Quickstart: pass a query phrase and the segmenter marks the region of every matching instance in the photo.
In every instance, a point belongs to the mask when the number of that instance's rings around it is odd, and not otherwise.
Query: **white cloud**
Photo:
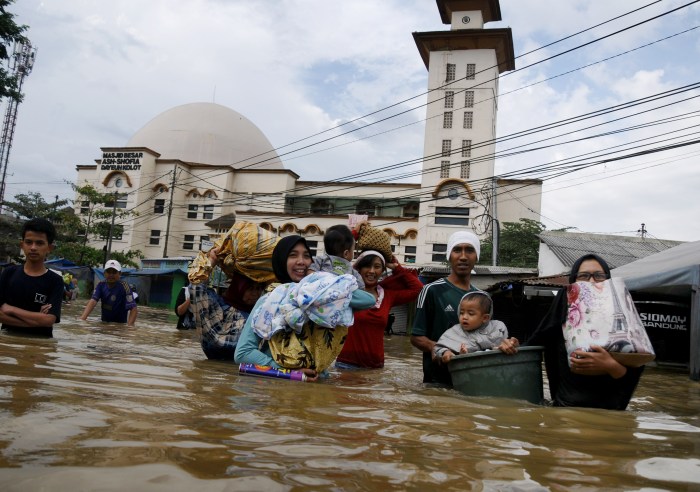
[[[414,31],[444,30],[435,3],[416,0],[329,2],[324,0],[247,2],[242,0],[152,1],[121,0],[105,2],[22,0],[11,7],[20,22],[30,25],[29,37],[38,48],[36,67],[25,83],[26,100],[21,104],[10,163],[8,193],[38,191],[47,196],[71,197],[70,188],[60,181],[75,178],[75,165],[90,163],[100,155],[99,147],[124,145],[137,130],[158,114],[182,103],[214,100],[239,112],[259,126],[275,146],[282,146],[401,101],[420,96],[362,122],[369,122],[425,103],[427,73],[411,36]],[[699,24],[700,9],[693,7],[502,78],[497,131],[503,136],[698,81],[700,43],[696,30],[584,69],[507,95],[513,90],[645,44]],[[546,182],[542,220],[551,228],[564,224],[595,232],[635,231],[643,223],[658,238],[700,240],[700,227],[690,202],[700,183],[694,168],[699,146],[608,164]],[[418,158],[422,153],[425,108],[282,158],[303,179],[338,179],[354,171],[379,168]],[[516,54],[529,51],[645,4],[641,1],[547,0],[500,0],[504,21],[486,27],[512,27]],[[497,172],[512,171],[607,148],[644,137],[653,138],[668,130],[664,126],[574,143],[497,161]],[[663,2],[566,41],[516,60],[519,68],[682,5],[681,1]],[[583,123],[499,145],[500,150],[578,128],[578,137],[700,109],[697,102],[692,101],[597,129],[582,130]],[[303,145],[338,134],[336,129]],[[340,144],[381,133],[348,145]],[[643,171],[629,171],[657,164]],[[676,126],[690,126],[691,120]]]

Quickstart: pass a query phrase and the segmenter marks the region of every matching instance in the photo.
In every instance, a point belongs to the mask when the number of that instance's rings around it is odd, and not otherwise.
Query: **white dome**
[[[192,103],[175,107],[160,114],[150,121],[129,140],[126,147],[146,147],[160,154],[160,159],[176,159],[187,162],[216,165],[230,165],[238,169],[284,169],[283,165],[270,142],[260,130],[249,120],[237,112],[224,106],[212,103]]]

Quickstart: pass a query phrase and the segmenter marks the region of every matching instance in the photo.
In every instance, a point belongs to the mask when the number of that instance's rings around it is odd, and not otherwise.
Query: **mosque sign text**
[[[141,160],[143,157],[143,152],[104,152],[101,161],[101,170],[132,171],[138,171],[141,167]]]

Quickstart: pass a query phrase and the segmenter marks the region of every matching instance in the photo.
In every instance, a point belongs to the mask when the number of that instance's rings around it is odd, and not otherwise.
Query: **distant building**
[[[194,256],[201,246],[225,233],[236,220],[248,220],[280,235],[303,234],[314,253],[323,251],[322,237],[328,226],[348,222],[348,214],[366,215],[374,226],[389,232],[395,254],[401,263],[437,266],[444,263],[447,238],[457,229],[473,229],[482,239],[490,236],[494,220],[517,222],[521,218],[540,219],[541,180],[507,180],[494,178],[494,147],[499,73],[514,68],[511,29],[483,30],[483,23],[500,19],[499,0],[437,1],[444,23],[452,23],[452,31],[413,34],[429,73],[430,100],[440,102],[428,105],[422,183],[384,183],[307,181],[285,167],[271,144],[260,129],[238,112],[214,103],[193,103],[172,108],[153,118],[122,147],[101,147],[102,154],[93,164],[77,166],[77,185],[91,184],[102,193],[116,193],[116,207],[136,212],[136,216],[117,221],[112,240],[112,251],[141,250],[147,259]],[[108,233],[88,239],[93,247],[105,246]],[[89,206],[78,197],[75,213],[86,213]]]
[[[550,276],[568,273],[576,260],[585,254],[594,253],[603,258],[612,269],[681,244],[683,242],[675,241],[636,237],[553,231],[545,231],[539,234],[540,244],[538,267],[540,276]]]

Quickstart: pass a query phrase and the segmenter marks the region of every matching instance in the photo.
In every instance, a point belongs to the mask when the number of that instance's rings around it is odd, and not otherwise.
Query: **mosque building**
[[[146,259],[194,256],[199,249],[227,231],[235,220],[251,221],[282,236],[294,233],[304,236],[314,253],[323,251],[323,234],[330,225],[348,224],[349,215],[367,216],[372,224],[390,234],[394,251],[399,262],[424,266],[444,264],[447,239],[457,229],[472,229],[482,238],[490,237],[494,222],[516,222],[521,218],[540,219],[541,180],[507,180],[494,178],[494,161],[498,83],[498,74],[514,68],[511,29],[483,29],[484,23],[501,19],[499,0],[437,0],[443,22],[452,26],[450,31],[413,33],[419,52],[428,69],[429,101],[425,134],[422,180],[418,183],[376,183],[302,180],[292,169],[286,169],[269,140],[257,126],[235,110],[213,103],[193,103],[174,107],[156,116],[135,134],[124,147],[103,147],[95,164],[77,166],[77,185],[92,184],[99,192],[116,194],[116,208],[133,212],[129,217],[116,219],[110,247],[112,251],[140,250]],[[78,197],[75,213],[86,213],[89,204]],[[89,238],[93,248],[106,246],[106,238]]]

